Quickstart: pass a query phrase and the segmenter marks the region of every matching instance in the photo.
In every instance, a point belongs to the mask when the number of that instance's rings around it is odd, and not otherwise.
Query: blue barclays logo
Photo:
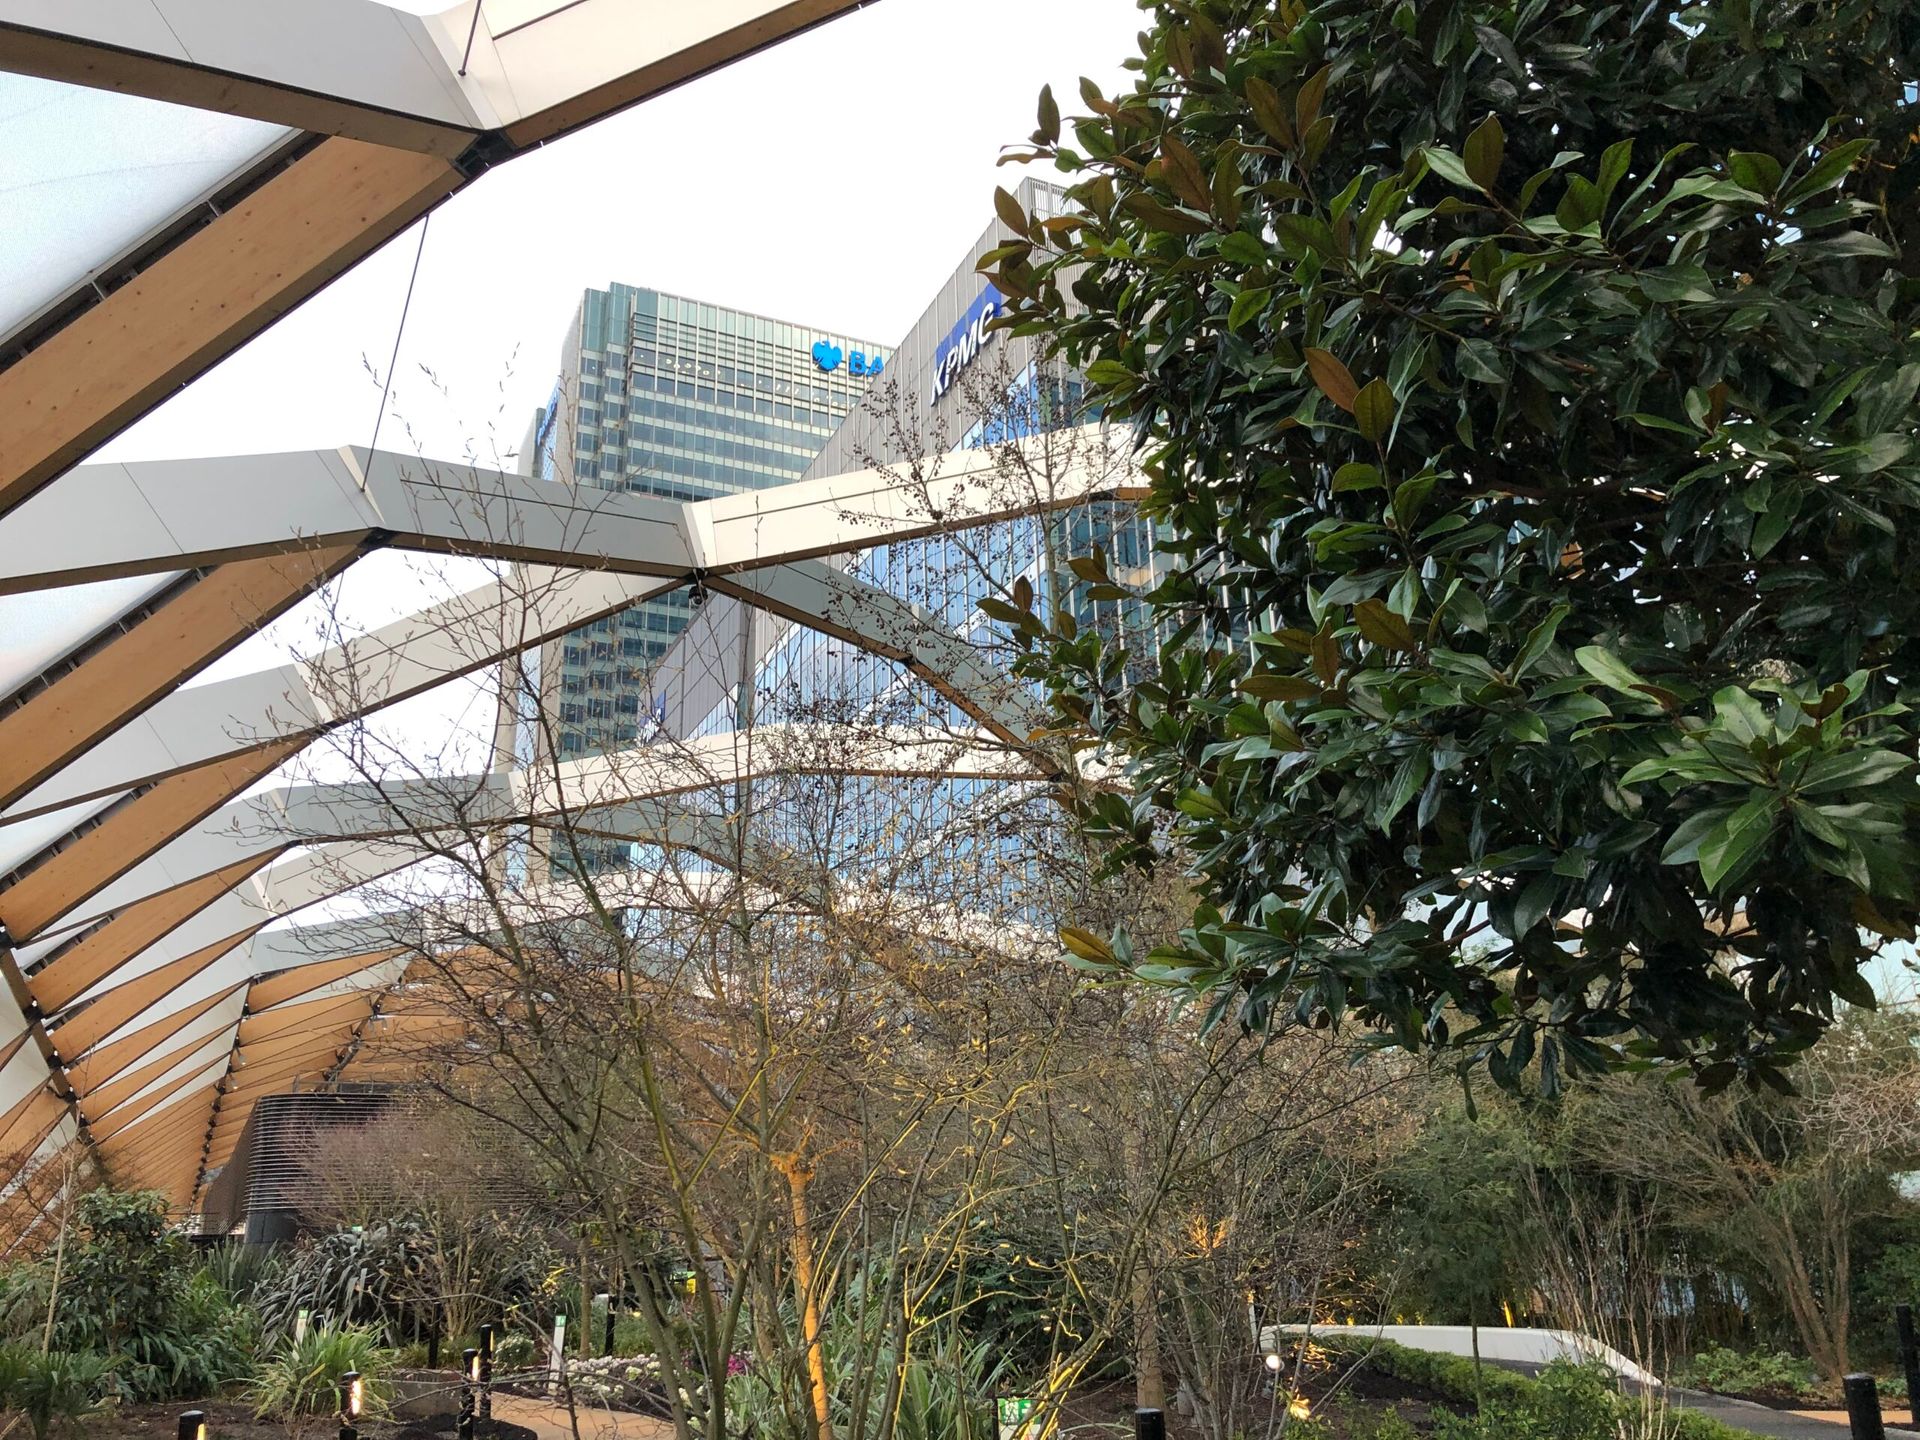
[[[850,374],[856,376],[875,376],[881,373],[883,368],[883,358],[877,354],[870,357],[863,352],[856,350],[845,356]],[[824,372],[831,372],[841,364],[843,357],[841,348],[825,340],[819,340],[812,347],[811,354],[817,367]]]

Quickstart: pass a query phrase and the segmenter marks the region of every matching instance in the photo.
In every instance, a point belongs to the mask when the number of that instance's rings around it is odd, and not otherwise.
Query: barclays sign
[[[850,374],[856,376],[875,376],[881,373],[883,366],[883,358],[877,354],[870,357],[860,351],[856,350],[844,356]],[[842,349],[826,340],[819,340],[812,347],[811,354],[816,365],[822,372],[831,372],[839,367],[843,359]]]
[[[936,350],[929,405],[936,404],[956,379],[998,332],[987,329],[989,323],[1004,312],[1004,296],[993,285],[988,284]]]

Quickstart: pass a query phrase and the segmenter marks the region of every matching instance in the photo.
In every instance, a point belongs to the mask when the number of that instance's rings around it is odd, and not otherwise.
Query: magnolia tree
[[[999,211],[1016,236],[982,262],[1014,304],[1013,324],[1083,369],[1114,424],[1130,426],[1149,474],[1164,567],[1144,599],[1163,623],[1157,669],[1125,664],[1100,630],[1062,628],[1042,605],[1014,619],[1063,724],[1127,765],[1135,787],[1081,796],[1083,818],[1123,862],[1171,848],[1189,864],[1204,900],[1181,942],[1137,963],[1081,938],[1084,955],[1203,995],[1253,1026],[1351,1017],[1401,1046],[1456,1045],[1503,1081],[1596,1070],[1627,1055],[1691,1064],[1707,1084],[1767,1080],[1832,1023],[1836,999],[1872,1003],[1862,964],[1916,921],[1914,646],[1915,391],[1920,388],[1918,11],[1877,0],[1747,0],[1689,8],[1562,3],[1197,0],[1156,5],[1123,94],[1082,83],[1086,117],[1065,121],[1048,93],[1029,150],[1072,176],[1072,214],[1035,219],[1002,191]],[[1077,567],[1092,593],[1125,592],[1094,560]]]

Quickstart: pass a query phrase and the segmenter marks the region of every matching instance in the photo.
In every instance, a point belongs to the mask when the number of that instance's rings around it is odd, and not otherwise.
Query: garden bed
[[[1326,1365],[1343,1369],[1360,1362],[1351,1382],[1351,1393],[1366,1394],[1356,1384],[1364,1374],[1384,1375],[1435,1393],[1443,1407],[1458,1414],[1474,1414],[1483,1403],[1492,1419],[1505,1429],[1526,1429],[1529,1419],[1555,1417],[1564,1424],[1571,1391],[1489,1364],[1477,1367],[1471,1358],[1416,1350],[1384,1341],[1341,1337],[1337,1339],[1316,1339],[1313,1349],[1327,1356]],[[1752,1435],[1699,1412],[1676,1408],[1668,1409],[1664,1420],[1670,1440],[1755,1440]],[[1634,1400],[1605,1388],[1612,1384],[1610,1376],[1603,1385],[1592,1385],[1591,1406],[1597,1411],[1604,1405],[1610,1413],[1581,1414],[1580,1421],[1592,1423],[1593,1432],[1603,1433],[1634,1421]],[[1544,1373],[1578,1376],[1582,1369],[1558,1361]],[[1405,1408],[1401,1415],[1418,1429],[1426,1428]]]
[[[238,1402],[209,1401],[114,1405],[83,1422],[86,1440],[175,1440],[180,1414],[196,1408],[205,1412],[210,1440],[289,1440],[291,1431],[283,1421],[256,1418],[251,1408]],[[397,1421],[366,1420],[358,1427],[365,1440],[444,1440],[455,1433],[457,1415],[445,1413]],[[333,1440],[338,1423],[329,1416],[311,1417],[300,1429],[301,1440]],[[489,1433],[491,1440],[537,1440],[535,1432],[527,1427],[495,1421]]]
[[[1335,1364],[1329,1354],[1318,1351],[1302,1369],[1297,1382],[1316,1422],[1312,1433],[1317,1437],[1374,1437],[1389,1410],[1421,1435],[1433,1429],[1432,1411],[1440,1405],[1458,1411],[1464,1407],[1439,1390],[1366,1365],[1354,1370],[1351,1363]],[[1061,1434],[1073,1440],[1099,1435],[1131,1437],[1134,1423],[1135,1389],[1131,1379],[1084,1388],[1073,1393],[1062,1405]],[[1169,1440],[1200,1440],[1201,1434],[1170,1402],[1165,1413]],[[1290,1365],[1284,1383],[1294,1382]]]

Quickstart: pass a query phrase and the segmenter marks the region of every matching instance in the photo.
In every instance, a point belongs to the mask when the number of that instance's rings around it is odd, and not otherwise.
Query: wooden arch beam
[[[446,158],[331,137],[307,152],[0,373],[0,515],[16,506],[186,382],[229,353],[460,188],[466,179]]]
[[[217,1030],[188,1041],[161,1056],[142,1064],[96,1089],[78,1093],[78,1109],[82,1120],[91,1126],[140,1093],[144,1088],[223,1037],[223,1032]],[[207,1063],[212,1064],[214,1057],[209,1055]]]
[[[62,1018],[50,1031],[52,1041],[62,1054],[80,1054],[118,1030],[165,995],[188,982],[245,940],[244,936],[226,937],[190,954],[116,986],[71,1015]]]
[[[357,975],[404,952],[396,947],[365,952],[295,967],[255,981],[248,993],[249,1013],[264,1018],[271,1008],[325,985]]]
[[[28,940],[202,820],[299,751],[302,740],[286,739],[172,775],[110,812],[102,821],[0,892],[0,920],[17,941]]]
[[[64,1009],[175,928],[234,889],[271,859],[271,853],[249,857],[229,867],[158,894],[128,907],[45,965],[28,980],[28,989],[43,1013],[52,1014]],[[233,944],[246,937],[235,936]]]
[[[223,564],[163,603],[152,614],[97,649],[38,693],[0,717],[0,807],[11,805],[105,735],[114,731],[349,565],[360,552],[359,545],[335,545]],[[0,431],[5,427],[5,398],[0,398]],[[0,397],[4,397],[7,374],[0,374]]]
[[[241,986],[236,984],[169,1015],[161,1017],[116,1041],[94,1048],[81,1057],[66,1064],[68,1076],[77,1091],[85,1093],[111,1082],[114,1077],[230,998]]]

